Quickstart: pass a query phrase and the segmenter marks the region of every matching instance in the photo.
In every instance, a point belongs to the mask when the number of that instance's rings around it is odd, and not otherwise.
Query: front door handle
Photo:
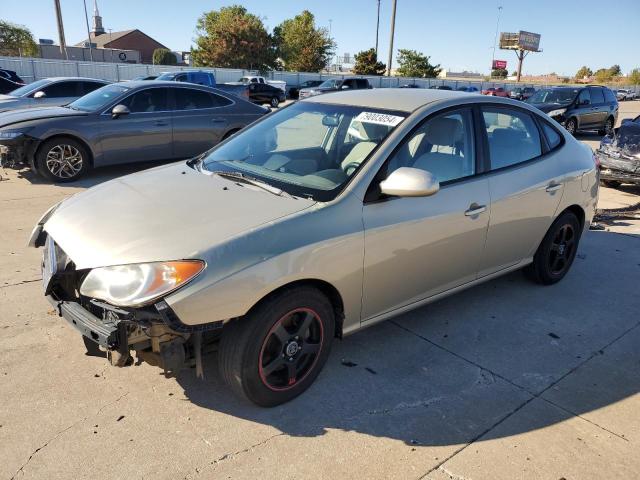
[[[212,123],[224,123],[227,121],[223,118],[214,118],[210,121],[212,121]]]
[[[469,209],[464,212],[465,217],[466,216],[475,216],[486,211],[486,206],[484,205],[480,205],[474,202],[470,205]]]
[[[158,126],[167,126],[168,124],[168,122],[167,121],[163,121],[159,120],[155,122],[155,125]]]
[[[547,186],[545,190],[549,193],[552,193],[562,188],[562,184],[560,183],[553,182]]]

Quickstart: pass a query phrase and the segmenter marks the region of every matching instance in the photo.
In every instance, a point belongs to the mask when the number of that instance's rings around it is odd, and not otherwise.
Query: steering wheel
[[[353,161],[346,164],[346,165],[342,166],[342,171],[349,176],[360,166],[361,162],[357,162]]]

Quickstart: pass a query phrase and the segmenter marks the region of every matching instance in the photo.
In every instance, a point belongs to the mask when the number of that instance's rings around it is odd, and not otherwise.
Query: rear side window
[[[552,150],[556,148],[561,142],[561,137],[559,133],[545,121],[541,121],[542,129],[546,138],[549,149]]]
[[[484,107],[482,111],[488,140],[491,165],[492,170],[506,167],[527,161],[540,156],[542,152],[539,131],[532,117],[527,113],[511,109]]]
[[[187,75],[185,74],[179,74],[175,76],[175,81],[180,82],[187,82]]]
[[[604,90],[604,95],[606,103],[607,102],[616,102],[617,100],[615,95],[610,89],[606,88],[602,90]]]
[[[75,97],[79,95],[78,90],[78,86],[79,82],[75,81],[63,81],[51,85],[41,90],[45,93],[47,98],[71,97]]]
[[[590,87],[589,89],[591,97],[591,103],[594,104],[601,104],[605,102],[604,98],[603,89],[601,88],[596,88]]]
[[[185,110],[202,109],[218,107],[229,105],[233,102],[222,96],[208,93],[200,90],[184,88],[176,88],[175,92],[176,110]]]
[[[358,78],[357,83],[359,89],[364,89],[368,88],[368,83],[366,79],[359,79]]]

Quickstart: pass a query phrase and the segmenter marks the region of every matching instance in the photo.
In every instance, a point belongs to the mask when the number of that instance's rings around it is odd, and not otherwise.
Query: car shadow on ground
[[[216,354],[205,357],[205,380],[197,380],[193,370],[185,370],[176,378],[189,400],[198,406],[274,427],[288,435],[305,437],[322,435],[332,428],[400,440],[409,445],[460,445],[478,438],[503,437],[534,430],[616,403],[640,391],[637,366],[640,361],[640,325],[637,283],[628,281],[640,273],[640,237],[603,232],[589,232],[584,239],[572,270],[561,283],[548,287],[534,285],[518,271],[478,286],[360,332],[336,343],[324,370],[309,390],[289,403],[270,409],[260,408],[234,397],[218,377]],[[509,417],[527,406],[526,414]]]

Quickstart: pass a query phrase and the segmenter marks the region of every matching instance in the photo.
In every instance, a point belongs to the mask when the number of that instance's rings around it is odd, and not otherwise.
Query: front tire
[[[244,317],[233,321],[224,327],[220,343],[218,359],[220,374],[235,394],[261,406],[270,407],[289,401],[304,392],[313,382],[325,364],[329,354],[335,329],[334,310],[327,297],[313,287],[299,287],[285,290],[266,300]]]
[[[581,235],[580,222],[574,213],[567,211],[555,220],[549,229],[534,256],[533,263],[524,268],[524,272],[529,278],[539,284],[550,285],[562,280],[569,270],[574,260]]]
[[[278,108],[280,102],[278,97],[272,97],[270,101],[270,106],[274,108]]]
[[[565,128],[571,135],[575,135],[577,132],[577,122],[575,118],[569,118],[565,123]]]
[[[43,143],[38,150],[35,156],[35,164],[37,172],[42,176],[50,181],[64,183],[74,181],[83,176],[89,168],[90,156],[85,146],[79,142],[70,138],[61,137],[48,140]]]

